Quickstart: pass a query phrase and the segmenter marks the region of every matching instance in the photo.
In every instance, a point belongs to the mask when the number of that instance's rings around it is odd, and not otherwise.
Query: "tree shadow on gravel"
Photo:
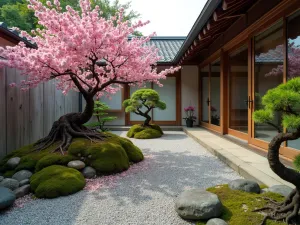
[[[101,201],[107,198],[113,198],[120,206],[124,206],[129,202],[138,205],[150,200],[154,197],[164,196],[174,198],[183,191],[192,188],[201,188],[205,189],[212,186],[219,184],[227,183],[232,180],[232,170],[218,160],[214,156],[204,155],[192,155],[189,151],[179,152],[171,152],[170,150],[152,151],[149,149],[143,149],[144,155],[146,156],[144,161],[136,165],[138,169],[132,171],[130,170],[125,172],[124,176],[116,180],[116,186],[105,188],[100,191],[93,192],[93,196]],[[120,174],[115,176],[122,176]]]

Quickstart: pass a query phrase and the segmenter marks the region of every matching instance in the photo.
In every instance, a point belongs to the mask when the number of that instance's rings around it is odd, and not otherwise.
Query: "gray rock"
[[[249,180],[242,179],[239,179],[232,181],[229,183],[229,187],[233,190],[238,190],[253,193],[260,193],[260,187],[257,182]]]
[[[88,179],[94,178],[96,175],[96,170],[93,168],[88,166],[86,167],[82,170],[82,172],[83,176]]]
[[[217,218],[212,218],[214,219],[210,219],[206,224],[207,225],[228,225],[227,222],[224,221],[224,220]]]
[[[32,172],[31,172],[27,170],[22,170],[17,172],[11,177],[14,179],[19,181],[19,182],[23,180],[28,179],[32,176]]]
[[[29,179],[25,179],[19,182],[19,187],[29,184],[30,184],[30,180]]]
[[[184,219],[193,220],[198,220],[203,219],[205,220],[221,216],[223,206],[218,197],[218,196],[212,193],[205,191],[201,189],[194,189],[192,190],[185,191],[179,195],[175,202],[175,209],[179,216]]]
[[[73,168],[79,170],[84,168],[85,167],[85,163],[79,160],[73,160],[75,161],[71,161],[68,163],[68,167]]]
[[[23,186],[22,186],[18,188],[15,190],[14,191],[14,192],[16,196],[16,198],[20,198],[30,193],[30,185],[28,184]]]
[[[268,188],[266,188],[265,192],[273,192],[281,195],[285,197],[287,197],[293,190],[292,188],[286,185],[274,185]]]
[[[16,198],[15,194],[9,189],[4,187],[0,187],[0,210],[6,209],[7,208],[13,205],[14,202]]]
[[[2,176],[0,176],[0,182],[5,178]]]
[[[19,164],[21,159],[19,157],[15,157],[10,159],[9,159],[6,164],[7,164],[7,166],[11,169],[15,169],[18,165]]]
[[[10,178],[5,178],[0,184],[0,186],[8,188],[13,191],[14,190],[18,188],[19,186],[19,182],[17,180]]]

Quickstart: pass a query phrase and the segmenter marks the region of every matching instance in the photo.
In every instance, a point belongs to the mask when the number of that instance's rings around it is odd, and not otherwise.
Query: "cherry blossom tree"
[[[68,148],[74,137],[82,137],[90,139],[103,139],[104,135],[86,128],[83,124],[89,121],[93,114],[94,99],[101,96],[113,94],[120,90],[123,84],[140,85],[147,81],[159,84],[159,79],[165,79],[167,74],[177,72],[181,67],[170,68],[158,73],[155,67],[156,63],[159,59],[158,50],[154,46],[150,47],[144,44],[149,41],[151,36],[128,39],[136,29],[150,23],[140,21],[135,24],[130,25],[128,21],[123,20],[123,10],[121,9],[115,16],[108,19],[101,17],[101,11],[98,6],[91,10],[90,0],[79,0],[80,11],[75,11],[71,6],[66,6],[66,12],[62,11],[59,0],[49,1],[44,5],[38,0],[29,0],[28,8],[33,9],[43,29],[32,30],[31,35],[21,30],[21,35],[30,41],[36,44],[37,48],[29,48],[22,42],[12,47],[0,48],[0,55],[6,59],[0,61],[0,68],[5,66],[20,69],[25,79],[19,84],[11,84],[18,86],[24,91],[55,78],[57,87],[66,95],[71,89],[81,93],[86,102],[86,106],[83,112],[71,113],[62,116],[54,123],[48,136],[38,141],[35,145],[37,150],[45,149],[57,141],[61,142],[59,146],[55,151],[59,151],[63,154]]]

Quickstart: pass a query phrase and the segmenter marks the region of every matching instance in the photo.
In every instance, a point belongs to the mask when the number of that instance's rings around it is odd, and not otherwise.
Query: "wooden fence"
[[[10,152],[24,145],[32,143],[37,140],[48,134],[54,121],[58,119],[62,115],[66,113],[79,111],[79,94],[75,92],[69,92],[67,96],[65,96],[55,88],[54,81],[40,84],[38,87],[25,92],[16,87],[12,88],[8,85],[14,82],[18,83],[24,78],[17,69],[4,68],[0,70],[0,158],[1,158]]]

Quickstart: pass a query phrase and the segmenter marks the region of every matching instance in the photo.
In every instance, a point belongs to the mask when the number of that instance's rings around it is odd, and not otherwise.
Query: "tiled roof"
[[[187,37],[166,37],[160,36],[162,37],[157,36],[156,37],[152,37],[150,41],[146,44],[151,45],[155,45],[159,50],[159,55],[163,57],[162,58],[159,62],[172,62],[179,50],[186,38]]]
[[[259,55],[255,55],[255,62],[260,63],[266,62],[268,63],[283,62],[284,60],[283,46],[281,44],[274,49],[271,49],[267,51],[269,52],[262,53]]]

